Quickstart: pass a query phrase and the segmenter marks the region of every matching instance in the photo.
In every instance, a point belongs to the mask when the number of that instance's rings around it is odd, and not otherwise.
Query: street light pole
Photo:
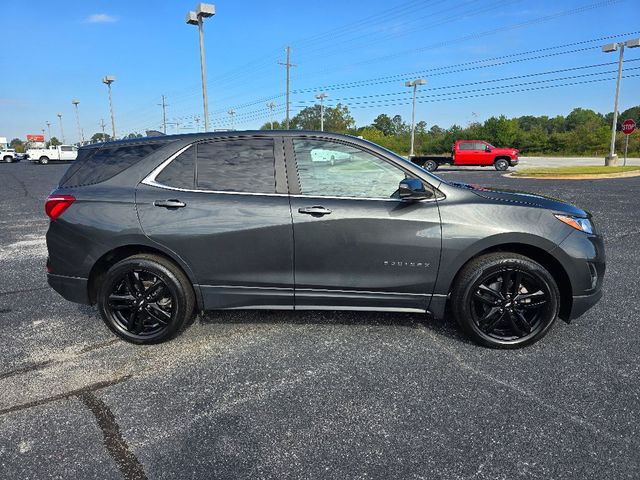
[[[186,20],[187,24],[198,26],[201,70],[202,91],[203,101],[204,117],[205,131],[209,131],[208,100],[206,78],[206,71],[204,47],[203,26],[203,19],[215,15],[215,5],[211,4],[199,3],[196,8],[195,12],[191,11],[187,13]]]
[[[410,144],[410,152],[409,156],[412,157],[414,156],[414,150],[415,128],[415,116],[416,104],[417,86],[426,84],[426,79],[417,79],[412,81],[406,81],[404,86],[413,88],[412,113],[411,135]]]
[[[271,102],[267,104],[267,106],[269,109],[269,115],[270,125],[270,129],[273,130],[273,110],[275,106],[275,102]]]
[[[78,134],[78,138],[79,142],[84,143],[84,139],[81,127],[80,125],[79,112],[78,104],[80,103],[79,100],[75,99],[71,101],[73,102],[72,103],[75,107],[76,118],[77,122]]]
[[[51,124],[49,121],[46,121],[46,125],[47,125],[49,141],[51,140],[51,132],[50,128]]]
[[[62,114],[60,113],[56,114],[59,118],[60,127],[61,135],[61,141],[64,145],[65,142],[65,138],[63,128],[62,118]]]
[[[617,126],[618,111],[619,97],[624,58],[624,52],[625,46],[631,48],[635,48],[640,46],[640,38],[621,42],[604,45],[601,50],[606,53],[614,52],[619,49],[618,71],[617,76],[612,125],[612,133],[610,147],[609,156],[605,158],[605,166],[615,166],[618,162],[618,158],[615,152],[615,146]]]
[[[116,140],[116,130],[112,99],[112,88],[111,86],[114,81],[115,83],[115,76],[105,76],[102,81],[102,82],[106,84],[108,88],[109,100],[110,111],[112,127],[112,140]]]
[[[324,107],[323,103],[324,99],[329,95],[325,92],[316,95],[315,98],[320,100],[320,131],[324,131]]]

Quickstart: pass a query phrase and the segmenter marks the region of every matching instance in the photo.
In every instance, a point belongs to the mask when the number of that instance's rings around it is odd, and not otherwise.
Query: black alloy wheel
[[[475,292],[471,300],[471,312],[474,323],[485,334],[500,341],[507,341],[514,340],[537,333],[543,326],[544,310],[550,293],[548,287],[527,272],[512,268],[506,268],[498,272],[486,275],[477,282],[474,288]]]
[[[458,322],[474,340],[484,345],[501,348],[514,348],[531,344],[543,337],[557,318],[560,300],[558,288],[553,278],[546,269],[536,262],[521,255],[510,253],[495,253],[476,258],[467,264],[461,272],[451,297],[452,309]]]
[[[109,269],[100,287],[98,295],[98,306],[104,321],[111,330],[125,340],[136,343],[157,343],[172,338],[189,322],[194,309],[194,295],[192,286],[182,271],[167,259],[153,255],[138,255],[122,260]]]
[[[175,300],[164,281],[152,273],[141,269],[132,269],[124,274],[115,284],[108,298],[108,307],[119,327],[135,335],[147,336],[156,334],[167,327],[172,317]]]

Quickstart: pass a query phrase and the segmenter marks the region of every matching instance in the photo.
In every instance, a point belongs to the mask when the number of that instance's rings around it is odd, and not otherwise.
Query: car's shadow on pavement
[[[328,326],[360,326],[383,327],[425,328],[437,335],[439,335],[465,343],[472,344],[459,330],[453,319],[436,319],[424,314],[414,313],[382,312],[332,311],[289,311],[267,310],[221,310],[206,312],[195,319],[204,325],[211,324],[282,324]]]

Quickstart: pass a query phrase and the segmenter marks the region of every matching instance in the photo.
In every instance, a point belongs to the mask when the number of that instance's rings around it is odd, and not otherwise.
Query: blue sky
[[[235,128],[257,128],[268,120],[267,101],[276,103],[277,118],[284,117],[284,68],[276,62],[284,60],[284,47],[292,47],[292,114],[313,102],[315,93],[327,91],[329,106],[339,102],[349,105],[358,126],[368,125],[380,112],[410,118],[410,93],[403,81],[423,76],[429,83],[421,89],[416,119],[446,127],[501,114],[509,116],[566,114],[577,105],[603,112],[612,111],[615,65],[591,66],[616,61],[617,54],[603,54],[598,47],[611,41],[640,37],[640,4],[634,0],[493,1],[489,0],[415,0],[351,2],[327,0],[321,2],[281,0],[277,2],[217,0],[217,15],[205,21],[205,43],[212,128],[230,128],[229,108],[236,109]],[[195,132],[194,117],[202,114],[197,28],[184,23],[185,13],[196,6],[192,1],[30,1],[26,10],[24,2],[3,1],[3,43],[0,53],[4,73],[0,76],[0,136],[24,138],[27,133],[41,133],[49,120],[53,135],[61,137],[57,114],[62,112],[66,141],[76,141],[78,136],[71,99],[79,99],[81,124],[86,137],[98,132],[101,117],[109,125],[107,89],[100,79],[107,74],[116,76],[113,93],[118,135],[161,127],[161,94],[167,95],[168,132]],[[640,102],[640,68],[640,49],[628,50],[621,96],[621,111]],[[553,86],[576,82],[590,82],[558,87]],[[609,40],[594,40],[624,34]]]

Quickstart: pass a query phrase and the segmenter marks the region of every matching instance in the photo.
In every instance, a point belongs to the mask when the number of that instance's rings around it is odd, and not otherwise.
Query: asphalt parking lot
[[[569,325],[558,321],[548,336],[534,346],[519,351],[494,351],[467,342],[452,323],[408,314],[324,312],[220,312],[198,320],[177,340],[159,346],[139,347],[114,339],[93,308],[66,302],[46,286],[45,270],[47,221],[42,202],[67,167],[23,162],[0,166],[0,369],[0,477],[13,479],[72,478],[408,478],[497,479],[530,478],[622,479],[640,478],[640,359],[639,322],[640,177],[598,181],[517,180],[500,176],[494,169],[438,170],[443,178],[550,194],[590,210],[605,237],[608,259],[604,298],[594,309]]]

